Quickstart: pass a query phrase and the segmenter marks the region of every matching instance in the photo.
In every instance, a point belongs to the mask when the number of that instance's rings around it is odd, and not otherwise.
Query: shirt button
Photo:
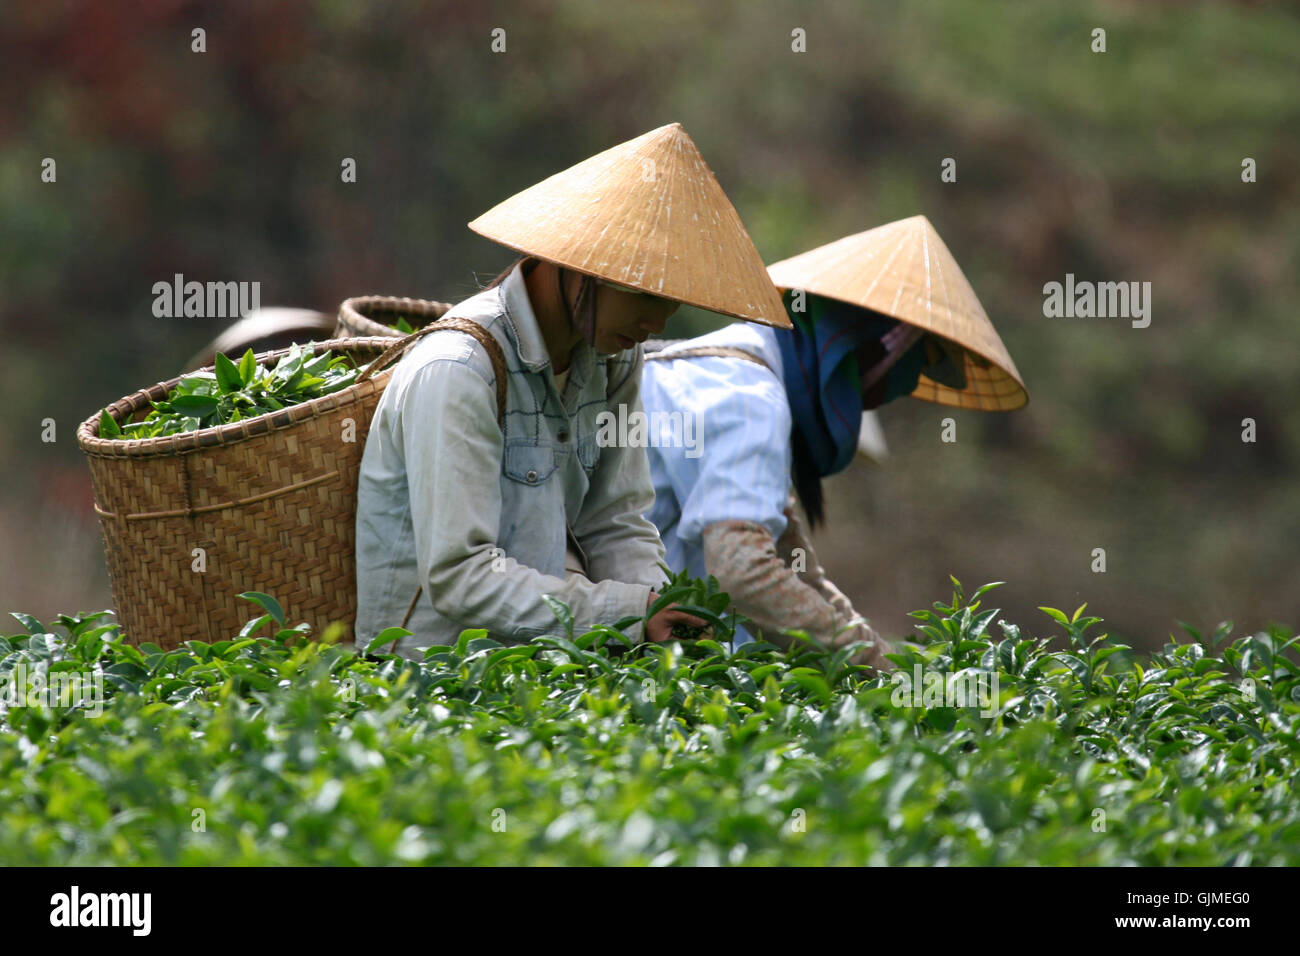
[[[526,475],[526,480],[530,483],[535,483],[538,478],[538,473],[534,470],[529,470]]]
[[[569,438],[569,434],[567,430],[563,430],[558,433],[557,437],[560,442],[567,442]]]

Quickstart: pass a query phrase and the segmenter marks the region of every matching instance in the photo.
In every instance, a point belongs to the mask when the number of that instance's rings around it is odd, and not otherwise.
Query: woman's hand
[[[652,642],[665,642],[675,639],[672,631],[674,626],[679,624],[708,630],[709,626],[707,622],[693,615],[675,609],[679,605],[673,604],[662,610],[648,621],[645,627],[646,639]],[[649,598],[647,609],[657,601],[660,595],[652,591]],[[701,633],[696,637],[704,637],[706,633]]]

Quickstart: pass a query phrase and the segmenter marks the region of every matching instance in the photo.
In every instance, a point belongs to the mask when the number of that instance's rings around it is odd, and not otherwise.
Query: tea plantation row
[[[106,699],[97,706],[47,704],[10,692],[0,715],[0,862],[11,864],[1128,864],[1300,864],[1300,669],[1290,657],[1296,639],[1278,629],[1232,640],[1228,625],[1139,661],[1128,649],[1088,635],[1099,620],[1044,609],[1065,632],[1068,649],[1058,653],[980,606],[986,587],[967,600],[958,588],[951,603],[918,613],[924,643],[897,656],[901,674],[977,678],[997,691],[993,700],[949,699],[926,677],[916,690],[846,664],[847,652],[786,655],[765,644],[732,652],[712,640],[624,649],[612,627],[506,647],[470,631],[416,663],[375,650],[369,657],[286,626],[275,602],[244,633],[279,625],[277,637],[190,644],[174,652],[123,644],[107,612],[59,619],[54,631],[22,614],[23,633],[0,639],[0,683],[21,690],[17,677],[101,674]]]

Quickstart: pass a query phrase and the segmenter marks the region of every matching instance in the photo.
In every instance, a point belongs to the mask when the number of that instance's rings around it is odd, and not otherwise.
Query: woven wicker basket
[[[357,336],[376,336],[399,337],[404,334],[390,324],[405,316],[413,328],[418,328],[440,318],[452,308],[451,304],[428,300],[372,295],[346,299],[340,306],[334,334],[335,338],[345,338]]]
[[[99,411],[78,426],[77,443],[88,458],[118,617],[127,641],[172,648],[190,639],[213,641],[234,638],[242,624],[261,611],[238,594],[247,590],[267,592],[280,601],[290,624],[308,620],[317,637],[331,621],[343,621],[350,640],[356,605],[354,552],[356,492],[359,467],[372,414],[392,372],[383,370],[336,393],[241,422],[158,438],[127,440],[99,438]],[[330,349],[350,355],[358,365],[402,351],[392,338],[363,337],[313,343],[314,354]],[[179,381],[179,377],[123,397],[106,410],[120,424],[143,418]],[[259,362],[274,361],[287,349],[259,354]]]

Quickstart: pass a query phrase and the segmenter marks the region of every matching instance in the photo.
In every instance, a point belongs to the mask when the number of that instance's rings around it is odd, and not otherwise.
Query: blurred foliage
[[[374,292],[460,300],[511,259],[507,251],[471,234],[463,224],[504,197],[588,155],[669,121],[684,123],[770,261],[899,217],[926,213],[963,266],[1024,376],[1032,402],[1014,415],[978,415],[905,400],[881,411],[893,460],[870,474],[858,466],[828,483],[833,526],[820,538],[830,572],[864,612],[893,632],[946,574],[1009,580],[1008,608],[1023,616],[1038,602],[1093,601],[1123,634],[1160,633],[1177,614],[1256,627],[1300,613],[1295,542],[1300,526],[1295,310],[1300,284],[1300,100],[1295,69],[1300,23],[1286,4],[1105,2],[755,3],[387,3],[142,0],[129,10],[101,1],[0,6],[0,43],[7,59],[0,116],[0,328],[6,357],[0,444],[6,529],[39,534],[38,505],[89,512],[89,483],[48,503],[81,464],[72,436],[75,424],[125,392],[167,378],[225,323],[152,317],[152,284],[182,272],[188,279],[261,281],[261,303],[333,309],[344,296]],[[1152,326],[1138,331],[1122,320],[1043,319],[1041,286],[1070,272],[1080,279],[1152,281]],[[0,607],[23,602],[39,612],[106,597],[31,561],[12,540],[0,541]],[[668,334],[704,330],[713,318],[684,310]],[[958,419],[958,444],[938,443],[940,419]],[[58,160],[58,183],[40,182],[41,159]],[[340,182],[342,158],[357,159],[358,183]],[[207,30],[207,53],[190,53],[190,30]],[[1257,160],[1259,182],[1241,183],[1241,159]],[[957,159],[957,183],[939,181],[942,158]],[[39,441],[45,415],[60,426],[57,443]],[[1258,443],[1241,443],[1242,418],[1257,420]],[[1107,53],[1090,52],[1093,28],[1107,29]],[[1107,573],[1089,571],[1095,547],[1107,549]],[[506,53],[490,52],[492,28],[506,30]],[[793,28],[807,30],[807,53],[791,52]]]

